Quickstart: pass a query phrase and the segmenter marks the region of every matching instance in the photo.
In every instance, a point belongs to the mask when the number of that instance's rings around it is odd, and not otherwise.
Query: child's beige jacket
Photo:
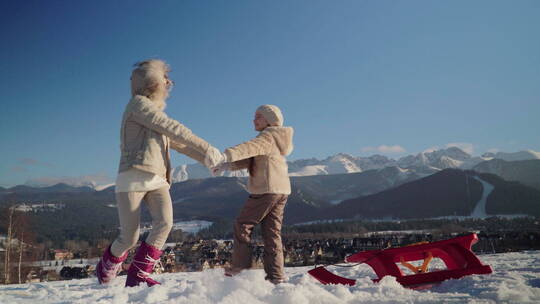
[[[263,194],[267,193],[280,194],[291,194],[291,189],[286,158],[293,150],[292,136],[294,132],[292,127],[267,127],[254,139],[225,150],[228,162],[230,162],[230,170],[238,170],[247,168],[249,172],[248,192],[252,194]]]

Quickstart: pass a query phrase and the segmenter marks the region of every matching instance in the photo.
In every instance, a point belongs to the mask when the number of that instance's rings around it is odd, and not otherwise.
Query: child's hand
[[[211,173],[213,177],[222,176],[223,176],[224,172],[228,170],[229,168],[229,164],[227,163],[223,163],[219,165],[210,169]]]

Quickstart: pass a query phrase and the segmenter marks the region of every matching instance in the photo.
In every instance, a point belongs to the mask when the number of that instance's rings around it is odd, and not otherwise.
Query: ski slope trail
[[[487,218],[488,216],[486,212],[486,208],[487,200],[488,197],[494,189],[494,186],[490,184],[476,176],[474,178],[479,181],[482,185],[483,189],[482,193],[482,197],[480,199],[477,203],[474,210],[473,211],[470,216],[474,218]]]

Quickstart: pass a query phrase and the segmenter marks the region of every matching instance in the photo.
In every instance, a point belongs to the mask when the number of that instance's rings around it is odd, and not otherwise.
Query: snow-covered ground
[[[180,228],[183,232],[190,233],[196,233],[201,230],[209,227],[214,223],[212,222],[201,220],[193,220],[191,221],[186,221],[174,222],[172,230],[180,230]],[[151,228],[151,223],[145,223],[145,226],[141,228],[141,232],[145,232],[150,230]]]
[[[191,221],[187,221],[175,222],[173,226],[173,230],[177,230],[181,229],[183,231],[187,233],[196,233],[201,230],[209,227],[214,223],[212,222],[201,220],[193,220]]]
[[[98,285],[96,278],[90,279],[0,286],[0,303],[142,303],[277,303],[281,304],[350,303],[537,303],[540,298],[540,250],[527,252],[485,255],[479,256],[483,263],[491,265],[494,270],[494,274],[469,276],[458,280],[448,280],[428,290],[417,291],[404,288],[391,277],[386,277],[377,285],[370,280],[375,277],[370,267],[365,264],[350,268],[328,267],[331,271],[346,277],[357,279],[357,284],[353,286],[332,285],[326,286],[321,284],[306,273],[312,267],[286,268],[286,274],[290,277],[288,282],[275,286],[264,280],[264,272],[260,270],[246,271],[234,278],[225,277],[220,269],[208,270],[203,272],[154,275],[163,284],[149,288],[145,286],[123,288],[125,277],[119,277],[109,286]]]

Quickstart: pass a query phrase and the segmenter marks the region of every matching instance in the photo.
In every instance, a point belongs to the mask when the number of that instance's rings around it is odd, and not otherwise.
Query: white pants
[[[143,199],[146,204],[152,217],[152,228],[145,242],[150,245],[161,250],[165,243],[173,224],[172,200],[169,191],[169,186],[152,191],[144,192],[120,192],[116,193],[116,198],[120,224],[120,234],[113,243],[111,247],[111,252],[114,256],[119,257],[123,255],[125,251],[129,250],[136,245],[139,238],[140,230],[140,220],[141,206]]]

